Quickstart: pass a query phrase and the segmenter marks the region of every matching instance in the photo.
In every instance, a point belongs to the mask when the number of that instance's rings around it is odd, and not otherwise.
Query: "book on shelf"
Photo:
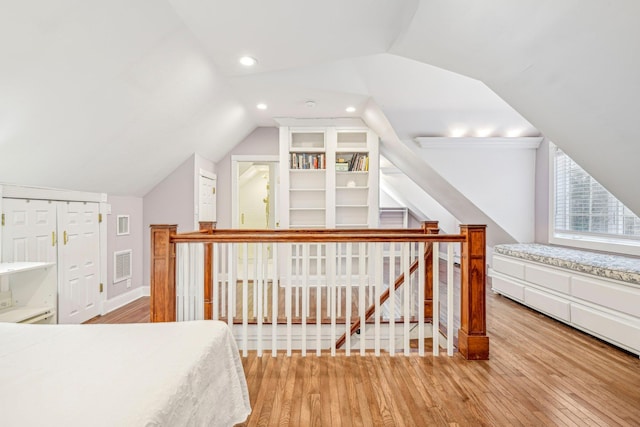
[[[290,153],[290,169],[315,169],[319,170],[322,169],[326,169],[326,157],[324,153]]]
[[[368,154],[364,153],[354,153],[351,158],[349,164],[348,171],[368,171],[369,165],[369,158]]]

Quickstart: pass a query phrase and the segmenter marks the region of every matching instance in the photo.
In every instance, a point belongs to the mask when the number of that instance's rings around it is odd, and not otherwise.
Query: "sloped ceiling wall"
[[[222,156],[254,128],[254,121],[234,95],[192,35],[168,3],[160,1],[119,0],[109,1],[63,1],[44,1],[4,2],[0,13],[0,182],[44,186],[142,196],[196,151],[214,160]]]
[[[468,126],[467,136],[490,124],[492,136],[505,136],[513,128],[530,137],[541,132],[566,151],[632,209],[640,213],[640,198],[633,182],[639,182],[640,132],[635,123],[640,96],[639,29],[640,4],[631,0],[615,2],[566,0],[469,2],[460,0],[328,1],[311,3],[294,0],[253,1],[195,0],[29,0],[3,3],[0,20],[0,182],[142,196],[195,152],[216,162],[257,126],[274,126],[273,117],[343,117],[345,105],[355,105],[361,118],[370,102],[376,103],[403,144],[411,144],[415,136],[446,136],[461,125]],[[238,69],[237,56],[248,53],[259,57],[258,67],[252,71]],[[255,103],[267,101],[268,111],[255,111]],[[307,99],[318,101],[315,110],[303,106]]]
[[[640,182],[640,169],[637,164],[640,154],[640,127],[635,124],[639,113],[640,81],[638,77],[640,69],[640,26],[640,1],[624,0],[613,3],[601,0],[584,1],[574,0],[555,1],[551,0],[496,0],[489,2],[432,0],[420,2],[412,24],[391,52],[444,68],[483,81],[636,213],[640,213],[640,191],[635,183]]]

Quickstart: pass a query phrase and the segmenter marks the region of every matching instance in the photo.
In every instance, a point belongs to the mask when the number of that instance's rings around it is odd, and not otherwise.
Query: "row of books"
[[[326,169],[326,157],[324,153],[315,154],[307,153],[290,153],[290,169]]]
[[[336,171],[368,171],[369,165],[369,158],[368,154],[362,153],[354,153],[348,161],[340,162],[339,160],[336,164]]]

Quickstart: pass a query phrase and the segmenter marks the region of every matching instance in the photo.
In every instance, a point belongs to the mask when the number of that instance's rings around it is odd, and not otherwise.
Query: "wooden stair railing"
[[[429,242],[425,247],[425,251],[424,255],[426,272],[425,277],[425,318],[431,318],[432,314],[432,293],[431,284],[433,280],[431,259],[433,255],[433,246]],[[426,221],[421,225],[426,234],[438,234],[439,230],[437,221]],[[396,279],[394,283],[394,292],[405,282],[404,273],[401,273]],[[388,299],[390,295],[390,287],[381,294],[379,305],[382,306]],[[361,327],[361,320],[359,317],[352,325],[350,329],[351,336]],[[365,313],[365,322],[372,316],[375,311],[375,303],[369,306]],[[346,331],[336,342],[336,349],[340,349],[346,342]],[[418,269],[419,264],[419,260],[415,260],[410,267],[409,273],[412,274]]]
[[[485,299],[486,279],[486,225],[460,225],[460,234],[429,236],[429,225],[423,225],[423,229],[395,230],[370,229],[336,230],[219,230],[212,224],[203,225],[201,231],[177,234],[177,225],[155,225],[150,225],[151,231],[150,288],[151,292],[150,317],[151,322],[176,321],[176,245],[187,243],[205,243],[207,259],[212,253],[212,243],[299,243],[330,243],[355,241],[364,242],[409,242],[422,241],[426,243],[425,248],[435,242],[461,242],[460,305],[460,327],[458,331],[458,350],[464,358],[472,360],[484,360],[489,358],[489,338],[486,333],[486,303]],[[429,311],[432,286],[425,286],[425,319]],[[205,313],[210,316],[211,294],[205,290]],[[430,283],[429,268],[433,269],[433,262],[425,262],[425,282]],[[206,272],[204,286],[209,288],[211,274]],[[205,261],[206,270],[211,271],[212,263]]]

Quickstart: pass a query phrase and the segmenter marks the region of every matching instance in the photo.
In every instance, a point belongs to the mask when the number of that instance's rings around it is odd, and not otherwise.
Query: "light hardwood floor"
[[[478,426],[556,425],[565,426],[640,426],[640,359],[500,296],[488,293],[488,332],[491,342],[490,361],[466,361],[457,354],[453,357],[383,356],[302,356],[297,353],[291,357],[266,355],[258,359],[254,351],[243,361],[253,412],[243,426],[383,426]],[[142,299],[94,321],[102,323],[148,321],[148,299]]]

